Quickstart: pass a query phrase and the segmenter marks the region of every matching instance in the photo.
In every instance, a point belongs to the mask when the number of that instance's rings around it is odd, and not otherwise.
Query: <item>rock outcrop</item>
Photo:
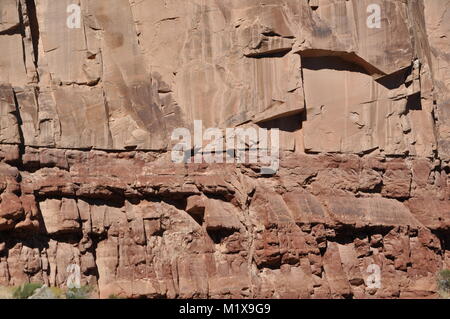
[[[67,283],[69,265],[79,265],[82,284],[93,286],[101,299],[115,294],[127,297],[170,298],[422,298],[437,297],[436,273],[450,266],[450,0],[168,0],[1,0],[0,13],[0,286],[15,286],[29,281],[64,287]],[[273,176],[260,175],[260,163],[174,163],[171,158],[172,132],[177,128],[192,128],[195,120],[201,120],[205,128],[259,127],[280,129],[280,167]],[[380,285],[372,285],[375,274]]]

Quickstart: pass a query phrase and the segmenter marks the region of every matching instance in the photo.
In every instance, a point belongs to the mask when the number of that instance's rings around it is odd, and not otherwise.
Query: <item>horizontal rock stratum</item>
[[[69,264],[80,266],[82,284],[94,287],[97,297],[202,298],[437,298],[436,274],[450,265],[450,0],[0,0],[0,286],[17,286],[28,281],[63,287],[67,284]],[[279,171],[269,177],[259,174],[260,164],[236,163],[174,163],[171,158],[172,132],[177,128],[190,128],[200,119],[205,127],[280,129]],[[370,280],[374,266],[379,268],[380,285],[374,287]]]

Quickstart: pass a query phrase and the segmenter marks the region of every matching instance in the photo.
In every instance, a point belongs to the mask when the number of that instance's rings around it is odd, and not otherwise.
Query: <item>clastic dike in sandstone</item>
[[[17,286],[27,282],[38,282],[51,286],[66,287],[71,264],[80,267],[81,284],[93,287],[98,297],[202,298],[437,298],[436,273],[450,266],[450,0],[0,0],[0,286]],[[171,133],[178,127],[191,128],[195,120],[202,120],[205,127],[252,127],[280,129],[280,169],[272,176],[259,175],[260,164],[180,163],[171,162]],[[379,285],[373,285],[373,275],[378,275]]]

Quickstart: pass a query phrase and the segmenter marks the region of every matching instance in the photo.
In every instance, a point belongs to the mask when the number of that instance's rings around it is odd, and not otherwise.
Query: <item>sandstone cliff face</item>
[[[0,0],[0,285],[16,285],[33,280],[56,286],[66,285],[68,264],[80,265],[83,283],[96,287],[100,298],[115,294],[130,297],[205,298],[365,298],[436,297],[435,274],[450,266],[450,0],[188,0]],[[281,129],[280,168],[274,176],[260,176],[258,164],[178,164],[171,162],[171,132],[178,127],[192,128],[194,120],[202,120],[205,127],[257,126]],[[376,3],[381,9],[380,29],[368,27],[369,7]],[[81,7],[80,27],[68,28],[69,5]],[[380,267],[380,287],[369,284],[370,264]]]

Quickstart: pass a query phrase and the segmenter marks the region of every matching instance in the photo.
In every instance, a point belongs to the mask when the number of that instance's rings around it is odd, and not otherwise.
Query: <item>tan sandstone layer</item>
[[[95,287],[99,296],[190,298],[358,298],[437,297],[436,272],[450,266],[450,53],[450,1],[446,0],[116,0],[0,0],[0,285],[11,286],[33,281],[64,287],[68,278],[67,265],[80,265],[83,283]],[[261,176],[258,164],[175,164],[170,157],[172,130],[178,127],[192,128],[194,120],[202,120],[205,127],[255,126],[281,129],[280,169],[272,176]],[[81,28],[67,27],[67,7],[73,3],[81,7]],[[381,28],[369,28],[367,6],[377,3],[381,9]],[[370,288],[367,269],[372,263],[380,267],[381,288]]]

